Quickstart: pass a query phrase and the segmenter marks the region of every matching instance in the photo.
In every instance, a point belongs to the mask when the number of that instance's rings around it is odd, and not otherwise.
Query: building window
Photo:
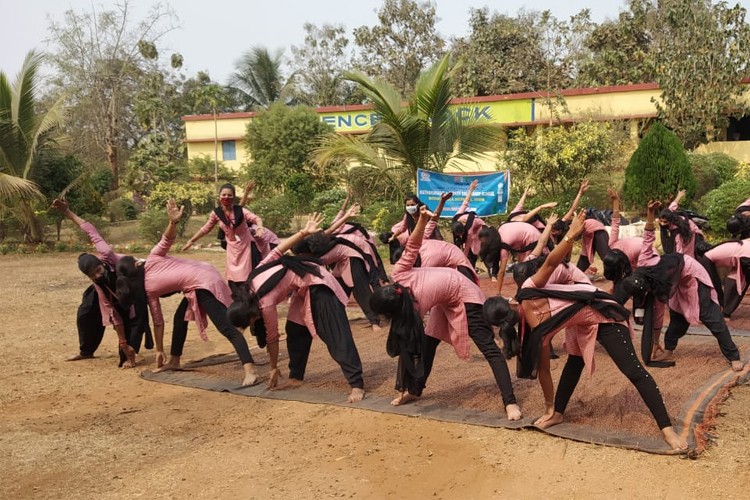
[[[236,141],[222,141],[222,150],[223,160],[226,161],[236,160]]]

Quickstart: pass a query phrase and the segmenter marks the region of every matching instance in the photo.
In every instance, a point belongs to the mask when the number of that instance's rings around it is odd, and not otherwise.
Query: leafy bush
[[[4,243],[0,243],[0,255],[5,255],[10,253],[13,251],[13,247],[11,245]]]
[[[255,200],[248,204],[248,209],[257,214],[263,221],[263,225],[279,235],[288,234],[290,225],[294,215],[293,210],[290,209],[290,204],[286,195],[280,195],[269,198],[264,198]]]
[[[722,238],[728,238],[730,236],[726,229],[726,224],[727,220],[734,212],[737,206],[748,198],[748,193],[750,193],[750,179],[735,179],[725,183],[708,193],[700,200],[699,205],[704,214],[709,218],[710,227],[713,229],[715,236]]]
[[[342,204],[346,197],[346,191],[341,188],[334,188],[316,194],[310,204],[310,210],[313,212],[320,212],[324,214],[325,220],[326,223],[330,223],[338,212]]]
[[[231,170],[226,167],[223,161],[220,161],[216,164],[213,157],[206,155],[199,155],[190,160],[189,165],[189,170],[190,176],[194,179],[206,182],[213,182],[216,174],[219,182],[224,183],[228,182],[232,183],[236,181],[237,175]]]
[[[401,201],[382,201],[366,205],[362,216],[363,224],[370,230],[379,233],[389,231],[391,227],[402,219],[404,214],[403,205]]]
[[[736,159],[728,155],[721,153],[699,154],[701,153],[688,153],[688,159],[697,182],[697,189],[695,195],[695,199],[700,199],[708,192],[720,186],[724,183],[734,178],[738,171],[739,163]]]
[[[185,210],[188,215],[194,211],[201,214],[207,213],[214,208],[215,190],[211,184],[192,182],[188,183],[166,182],[156,184],[147,201],[147,205],[149,209],[159,209],[163,211],[168,199],[174,198],[178,205],[185,205]]]
[[[46,243],[40,243],[36,245],[34,249],[35,253],[47,253],[49,252],[49,248]]]
[[[66,242],[62,241],[56,241],[53,246],[53,250],[56,252],[65,252],[69,250],[69,246]]]
[[[681,188],[687,190],[688,198],[693,198],[696,191],[696,179],[692,172],[688,158],[681,142],[677,136],[659,123],[655,123],[649,130],[632,156],[625,172],[625,180],[623,188],[625,201],[631,206],[644,208],[650,199],[654,199],[669,203]]]
[[[169,220],[165,210],[154,208],[150,208],[141,214],[139,225],[139,235],[145,240],[151,243],[157,243],[161,238]]]
[[[110,202],[108,206],[110,221],[115,222],[137,219],[139,209],[131,199],[123,198],[119,198]]]

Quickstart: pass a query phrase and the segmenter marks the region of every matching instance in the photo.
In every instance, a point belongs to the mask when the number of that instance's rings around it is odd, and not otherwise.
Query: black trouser
[[[468,278],[472,283],[475,283],[475,275],[472,269],[468,268],[469,267],[459,265],[458,267],[457,265],[457,271],[461,274]]]
[[[250,271],[258,266],[262,259],[261,251],[258,248],[257,243],[253,241],[251,244],[251,260],[252,268]]]
[[[597,340],[605,349],[618,368],[631,382],[636,388],[661,429],[672,425],[661,394],[655,381],[641,364],[637,356],[627,327],[616,323],[604,323],[599,325],[597,336]],[[554,406],[555,411],[563,414],[578,383],[585,364],[582,356],[569,355],[561,375],[555,397]]]
[[[744,295],[737,292],[737,283],[735,279],[730,278],[726,278],[723,285],[723,315],[728,318],[737,308],[740,304]]]
[[[594,231],[592,247],[592,254],[596,252],[602,260],[611,252],[608,242],[609,242],[609,234],[604,230]],[[582,254],[581,255],[577,263],[578,269],[585,272],[591,265],[593,258],[593,254],[590,259]]]
[[[500,262],[499,253],[494,253],[486,258],[488,259],[483,260],[485,266],[491,278],[497,278],[499,271],[499,264]]]
[[[82,356],[93,356],[100,345],[105,331],[102,321],[101,309],[99,305],[97,292],[92,284],[83,293],[82,300],[77,312],[77,327],[79,342],[79,351]]]
[[[246,281],[234,281],[228,280],[228,285],[231,291],[233,299],[238,296],[238,290],[243,290],[247,291],[248,285]]]
[[[739,351],[732,339],[719,306],[711,300],[711,288],[698,281],[699,313],[699,319],[711,332],[717,340],[722,353],[728,361],[736,361],[740,359]],[[665,335],[665,350],[674,351],[677,346],[679,339],[685,335],[690,325],[683,315],[670,309],[670,322]]]
[[[253,363],[253,359],[250,353],[246,339],[238,329],[231,325],[227,317],[227,307],[206,289],[195,289],[196,298],[201,308],[207,315],[219,332],[227,338],[233,346],[242,364]],[[181,356],[188,331],[188,322],[184,319],[189,303],[187,298],[183,298],[174,315],[174,320],[172,341],[170,352],[172,356]]]
[[[353,293],[356,301],[371,324],[380,325],[380,320],[378,314],[373,311],[370,306],[370,299],[373,293],[364,261],[358,258],[350,257],[350,266],[353,284],[353,287],[347,286],[342,278],[337,279],[340,284],[348,296]]]
[[[479,257],[475,254],[470,250],[469,249],[467,256],[468,259],[473,267],[476,268],[476,263],[478,258]]]
[[[494,334],[491,327],[484,318],[482,304],[465,303],[469,336],[488,362],[493,373],[497,385],[500,389],[504,406],[517,403],[513,391],[510,373],[505,359],[494,340]],[[423,349],[424,377],[420,380],[415,380],[400,363],[398,368],[396,390],[408,390],[410,394],[420,396],[431,371],[437,346],[440,341],[426,335],[422,342]]]
[[[344,307],[330,288],[324,285],[315,285],[310,288],[310,296],[313,321],[317,335],[326,346],[330,355],[339,365],[347,381],[352,388],[364,388],[361,361],[351,331]],[[290,378],[303,381],[309,356],[312,340],[312,335],[307,327],[287,320],[286,326],[287,348],[289,355],[289,362]]]

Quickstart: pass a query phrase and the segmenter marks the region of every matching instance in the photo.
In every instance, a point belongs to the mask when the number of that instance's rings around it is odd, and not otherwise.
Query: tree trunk
[[[23,216],[23,221],[27,226],[29,233],[29,238],[31,243],[40,243],[44,241],[43,229],[38,218],[35,214],[33,209],[27,201],[21,201],[20,204]]]
[[[113,175],[111,183],[110,188],[113,192],[119,188],[119,179],[118,156],[118,149],[116,144],[111,143],[107,145],[107,160],[111,171]]]

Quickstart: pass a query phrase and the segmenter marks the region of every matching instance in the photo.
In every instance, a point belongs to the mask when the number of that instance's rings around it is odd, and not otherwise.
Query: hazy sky
[[[167,50],[180,52],[184,57],[184,69],[189,76],[200,70],[208,70],[212,78],[224,84],[240,54],[255,45],[286,49],[285,55],[291,57],[290,46],[302,44],[304,37],[303,23],[309,22],[319,25],[324,23],[341,24],[345,26],[350,37],[353,29],[363,25],[374,26],[377,21],[376,12],[383,0],[248,0],[244,1],[212,0],[173,0],[169,3],[178,16],[180,28],[169,34],[166,40]],[[61,22],[63,12],[69,9],[80,11],[114,5],[112,1],[82,0],[0,0],[0,10],[4,15],[0,37],[0,69],[13,78],[20,68],[25,55],[32,47],[44,51],[47,47],[49,17]],[[488,6],[492,11],[513,15],[521,8],[528,10],[551,10],[556,17],[565,18],[585,8],[590,9],[593,20],[599,22],[607,18],[615,18],[625,4],[621,1],[567,0],[544,0],[515,2],[478,0],[441,0],[436,2],[439,20],[438,31],[446,38],[467,35],[468,8]],[[154,0],[135,0],[131,3],[134,13],[133,20],[142,19]],[[750,0],[740,2],[747,7]]]

